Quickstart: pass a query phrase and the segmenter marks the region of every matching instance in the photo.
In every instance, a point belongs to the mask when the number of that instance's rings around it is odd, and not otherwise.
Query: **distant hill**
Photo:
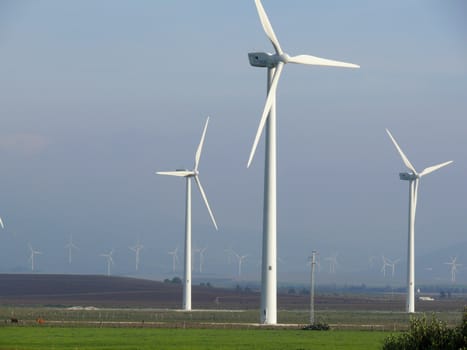
[[[14,274],[0,274],[0,304],[31,305],[61,305],[65,306],[80,305],[90,305],[104,307],[140,307],[163,308],[180,308],[182,299],[182,285],[179,284],[132,278],[96,275]],[[214,288],[206,286],[193,286],[192,293],[193,307],[202,308],[228,307],[257,308],[259,304],[259,294],[252,292],[242,292],[229,289]]]

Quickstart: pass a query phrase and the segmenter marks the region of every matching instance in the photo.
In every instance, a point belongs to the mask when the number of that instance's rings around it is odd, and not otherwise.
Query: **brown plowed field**
[[[123,277],[113,277],[90,275],[47,275],[25,274],[0,274],[0,305],[48,306],[84,306],[130,308],[159,308],[176,309],[181,307],[182,293],[182,286],[178,284],[166,283],[156,281]],[[357,310],[380,311],[404,311],[404,295],[357,295],[349,294],[343,295],[333,294],[331,295],[318,295],[315,300],[316,310],[339,310],[346,311]],[[197,309],[258,309],[260,300],[259,291],[239,292],[232,289],[225,289],[197,286],[193,286],[192,293],[192,299],[193,307]],[[466,298],[452,298],[425,302],[417,301],[417,311],[460,311],[467,302]],[[278,308],[285,310],[306,310],[309,306],[309,295],[278,294]]]

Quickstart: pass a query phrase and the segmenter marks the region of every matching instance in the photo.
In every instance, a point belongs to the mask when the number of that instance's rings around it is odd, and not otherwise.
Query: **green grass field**
[[[188,349],[226,350],[235,349],[264,349],[273,350],[285,349],[300,350],[304,349],[323,350],[381,349],[383,339],[390,333],[374,331],[327,331],[273,330],[257,329],[253,330],[219,329],[160,329],[116,328],[88,328],[33,326],[9,326],[0,328],[0,350],[11,350],[66,349],[118,350],[175,349],[179,350]]]

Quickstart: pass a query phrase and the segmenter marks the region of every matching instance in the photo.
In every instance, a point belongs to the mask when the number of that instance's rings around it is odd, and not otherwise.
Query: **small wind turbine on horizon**
[[[462,264],[457,263],[457,257],[452,258],[451,256],[451,262],[445,262],[444,264],[450,265],[451,267],[451,282],[454,283],[456,282],[456,276],[457,268],[458,266],[462,266]]]
[[[178,247],[176,247],[173,251],[169,251],[168,254],[172,256],[172,271],[174,274],[176,270],[176,266],[179,262],[178,253]]]
[[[205,248],[200,248],[198,252],[199,254],[199,272],[201,273],[203,272],[204,260],[204,255],[207,249],[207,247],[203,247]]]
[[[39,255],[44,254],[40,251],[34,250],[31,244],[29,242],[28,246],[30,251],[30,255],[29,259],[31,262],[31,271],[34,272],[35,270],[35,255]]]
[[[191,267],[192,262],[191,259],[191,180],[194,179],[203,199],[213,224],[216,230],[218,229],[215,219],[208,202],[206,195],[199,179],[199,173],[198,168],[207,128],[208,127],[209,117],[207,117],[199,145],[195,154],[194,170],[179,169],[172,171],[157,172],[158,175],[166,175],[186,178],[186,198],[185,231],[185,246],[183,292],[183,310],[191,310],[191,272],[192,274]]]
[[[338,253],[334,253],[334,254],[330,256],[325,258],[326,261],[329,261],[329,271],[330,273],[335,274],[336,272],[336,267],[339,265],[337,259]]]
[[[382,257],[383,265],[381,270],[383,273],[384,277],[386,277],[386,267],[390,267],[392,272],[392,278],[394,278],[395,272],[395,266],[400,260],[401,259],[397,259],[393,261],[383,255]]]
[[[242,267],[243,261],[249,256],[247,255],[240,255],[234,251],[232,249],[232,252],[236,258],[237,260],[237,276],[240,278],[242,274]]]
[[[99,255],[106,258],[107,274],[107,276],[110,276],[111,272],[111,265],[115,264],[114,263],[113,256],[112,258],[113,252],[113,248],[109,253],[105,254],[101,254]]]
[[[68,263],[71,264],[72,262],[72,250],[74,249],[78,250],[79,248],[73,243],[72,234],[70,234],[70,238],[68,244],[65,245],[65,249],[69,250],[68,251]]]
[[[435,171],[452,163],[454,161],[449,161],[436,165],[425,168],[422,172],[418,173],[398,144],[388,129],[385,129],[405,165],[410,171],[399,174],[401,180],[409,181],[409,216],[408,243],[407,290],[406,311],[409,313],[415,313],[415,231],[415,219],[418,194],[419,182],[422,177]]]
[[[130,246],[129,249],[134,252],[135,252],[135,271],[138,271],[139,269],[140,255],[140,251],[145,247],[140,243],[139,238],[135,246]]]
[[[249,157],[247,167],[251,165],[255,152],[264,128],[266,128],[265,145],[264,188],[262,262],[261,293],[260,322],[264,324],[277,324],[277,252],[276,229],[277,223],[276,219],[277,205],[276,192],[277,188],[276,183],[276,115],[275,111],[276,93],[278,82],[285,64],[292,63],[310,65],[354,68],[358,68],[358,65],[326,59],[308,55],[288,56],[282,49],[260,0],[255,0],[256,8],[264,31],[275,49],[275,53],[255,52],[248,54],[250,64],[255,67],[268,68],[267,81],[267,96],[264,108]]]

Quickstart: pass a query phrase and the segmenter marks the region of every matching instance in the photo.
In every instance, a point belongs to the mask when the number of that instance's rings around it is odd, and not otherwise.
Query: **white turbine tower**
[[[451,267],[451,282],[455,283],[456,281],[456,276],[457,268],[458,266],[462,266],[462,264],[460,264],[456,263],[457,257],[452,258],[451,256],[451,262],[445,262],[444,264],[450,265]]]
[[[253,158],[261,135],[266,125],[265,146],[263,228],[261,294],[260,321],[265,324],[277,324],[277,262],[276,256],[277,252],[276,235],[276,117],[275,109],[276,91],[279,79],[285,64],[292,63],[310,65],[358,68],[358,65],[320,58],[308,55],[290,56],[283,52],[260,0],[255,0],[256,6],[263,29],[274,47],[275,54],[260,52],[248,53],[250,65],[257,67],[263,67],[268,69],[267,80],[267,96],[265,105],[251,151],[248,162],[248,168]]]
[[[172,255],[172,270],[175,274],[176,266],[179,262],[178,253],[178,247],[177,247],[173,250],[175,251],[169,251],[168,254],[171,255]]]
[[[73,242],[72,236],[70,233],[70,238],[68,244],[65,245],[65,249],[69,250],[68,251],[68,263],[71,264],[72,262],[72,250],[75,249],[77,250],[78,248]]]
[[[115,264],[112,256],[113,252],[113,248],[108,254],[101,254],[99,255],[106,258],[107,272],[107,276],[110,276],[111,272],[111,265]]]
[[[451,161],[446,162],[425,168],[422,172],[418,173],[400,147],[388,129],[385,129],[402,159],[405,165],[410,171],[399,174],[401,180],[409,181],[409,214],[408,237],[408,255],[407,290],[406,311],[409,313],[415,313],[415,263],[414,259],[415,253],[414,243],[415,237],[415,220],[419,182],[420,178],[433,172],[453,162]]]
[[[138,240],[135,246],[133,246],[129,247],[130,250],[134,252],[135,252],[135,271],[137,271],[139,270],[140,252],[144,247],[141,243],[140,245],[140,241]]]
[[[191,262],[192,264],[191,257],[191,179],[194,178],[208,211],[215,228],[218,229],[215,219],[208,202],[206,195],[199,179],[199,173],[198,168],[204,141],[209,120],[209,116],[206,121],[200,142],[195,155],[194,170],[187,170],[183,169],[174,171],[162,172],[157,172],[157,174],[181,177],[186,177],[186,205],[185,228],[185,246],[183,292],[183,310],[191,310]]]
[[[41,252],[33,249],[34,248],[30,245],[32,244],[28,244],[30,252],[30,256],[29,259],[31,262],[31,271],[34,272],[35,270],[35,255],[39,255],[44,253]]]

